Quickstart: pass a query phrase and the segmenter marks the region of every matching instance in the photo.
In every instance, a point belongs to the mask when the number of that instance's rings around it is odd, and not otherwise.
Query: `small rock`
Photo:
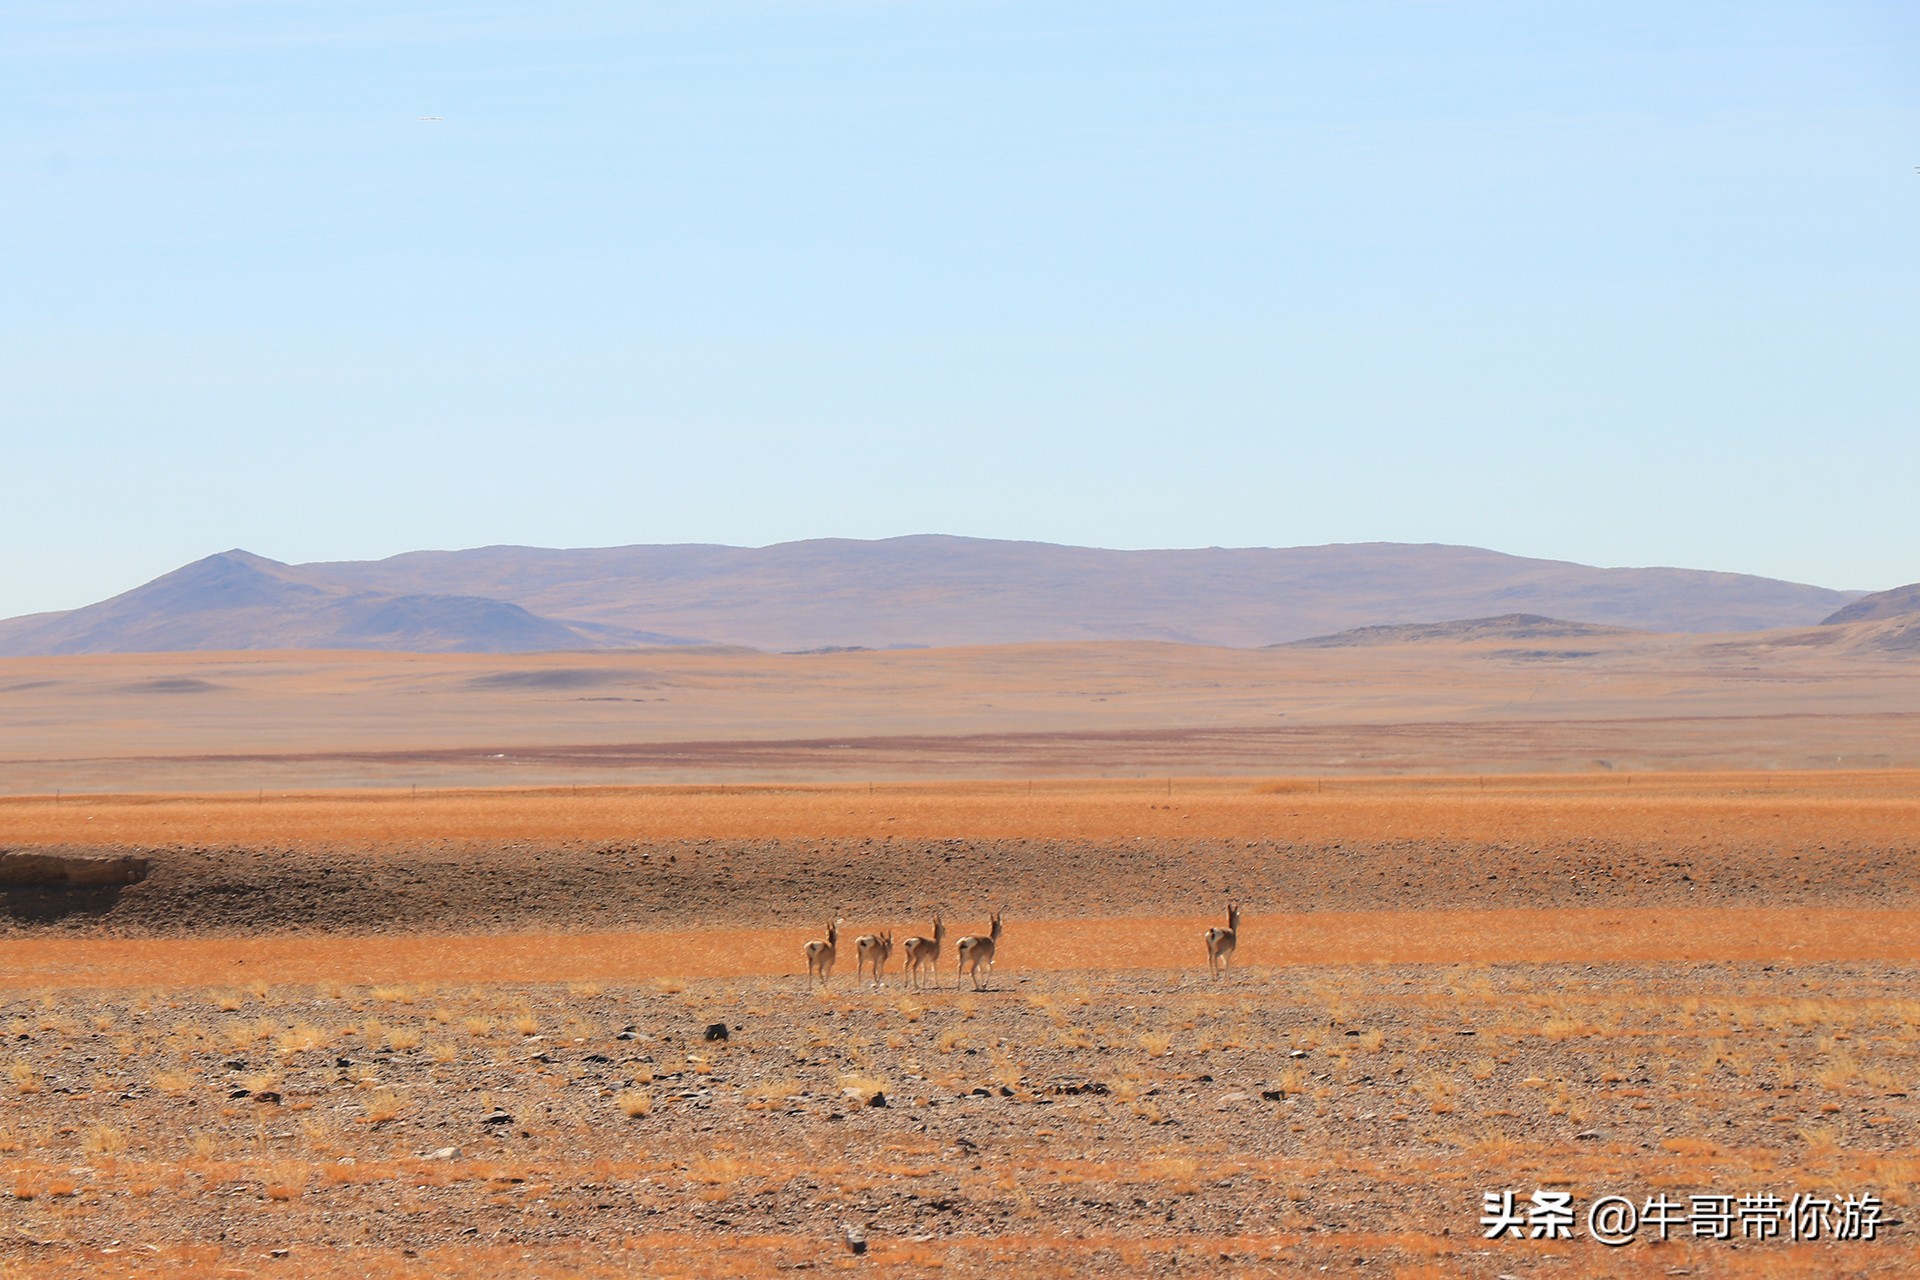
[[[481,1123],[485,1125],[497,1125],[513,1123],[515,1117],[503,1110],[497,1109],[482,1119]]]
[[[1603,1132],[1596,1130],[1588,1130],[1576,1134],[1574,1138],[1578,1141],[1594,1141],[1603,1139],[1605,1136]]]
[[[460,1148],[456,1146],[450,1146],[437,1149],[425,1155],[424,1159],[432,1161],[449,1161],[459,1158],[462,1153]]]
[[[729,1028],[725,1022],[717,1022],[706,1026],[704,1033],[704,1039],[709,1042],[724,1041],[729,1040]]]
[[[874,1108],[886,1108],[889,1104],[883,1092],[876,1091],[868,1101],[868,1106]]]
[[[279,1105],[282,1101],[282,1094],[272,1091],[262,1091],[253,1095],[255,1103],[270,1105]]]
[[[864,1230],[852,1224],[844,1224],[843,1229],[843,1236],[846,1246],[850,1252],[856,1255],[863,1255],[867,1250],[867,1239]]]

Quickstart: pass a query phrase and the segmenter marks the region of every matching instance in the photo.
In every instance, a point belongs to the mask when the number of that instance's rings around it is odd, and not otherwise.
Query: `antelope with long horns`
[[[1204,935],[1210,971],[1217,976],[1230,968],[1230,961],[1236,947],[1240,916],[1239,907],[1230,901],[1228,905],[1228,923],[1225,928],[1217,927],[1208,929]]]
[[[810,987],[816,975],[823,984],[829,979],[835,962],[838,927],[842,920],[837,917],[829,926],[825,938],[809,941],[805,947],[808,969],[808,978]]]
[[[861,935],[856,939],[857,981],[863,969],[871,965],[873,982],[876,987],[882,985],[882,975],[893,948],[893,936],[891,930],[878,934]]]
[[[971,935],[962,937],[955,946],[960,963],[956,975],[956,989],[962,973],[971,973],[976,991],[983,989],[979,974],[980,967],[984,964],[991,973],[997,943],[1002,931],[1001,912],[991,914],[991,931],[987,936]]]
[[[910,936],[903,943],[906,970],[910,979],[916,987],[920,985],[919,973],[923,965],[937,981],[937,961],[946,932],[940,913],[935,912],[932,937]]]

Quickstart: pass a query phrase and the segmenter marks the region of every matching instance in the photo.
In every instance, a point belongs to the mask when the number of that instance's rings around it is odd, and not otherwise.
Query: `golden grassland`
[[[381,789],[201,794],[0,796],[0,839],[11,845],[269,844],[288,848],[328,845],[370,849],[439,841],[848,838],[977,839],[1272,838],[1314,843],[1422,838],[1537,843],[1566,838],[1673,843],[1740,841],[1762,850],[1781,844],[1908,843],[1920,832],[1920,770],[1502,775],[1480,777],[1215,779],[1176,777],[1157,780],[517,788],[433,790]]]
[[[1232,976],[1208,978],[1198,938],[1218,918],[1147,913],[1131,917],[1008,919],[990,991],[955,991],[951,943],[935,991],[913,992],[863,990],[847,950],[828,991],[806,987],[801,931],[758,927],[635,933],[120,938],[20,933],[0,941],[0,1211],[0,1277],[176,1275],[770,1275],[803,1268],[893,1275],[1274,1274],[1365,1271],[1406,1280],[1466,1274],[1920,1275],[1920,1036],[1920,913],[1831,905],[1612,906],[1249,913]],[[1596,842],[1680,849],[1908,849],[1920,835],[1920,770],[836,785],[321,791],[280,794],[23,796],[0,799],[0,842],[10,847],[218,845],[380,851],[447,844],[805,839],[1284,840],[1307,846],[1445,840],[1532,849]],[[1483,1242],[1474,1224],[1483,1189],[1544,1186],[1626,1191],[1874,1190],[1896,1221],[1877,1242],[1842,1245],[1679,1240],[1612,1253],[1586,1240]],[[912,1228],[876,1230],[863,1258],[837,1245],[842,1221],[899,1222],[936,1199],[959,1207]],[[473,1117],[497,1103],[524,1117],[518,1137],[481,1137]],[[699,1041],[715,1016],[747,1028],[729,1044]],[[845,1094],[885,1090],[887,1110],[848,1107]],[[900,920],[847,920],[846,937]]]
[[[268,982],[406,983],[425,973],[444,983],[636,981],[662,976],[691,980],[805,973],[802,932],[791,929],[754,928],[687,932],[340,937],[335,935],[216,938],[0,938],[0,991],[38,988],[149,989]],[[1332,912],[1246,917],[1239,964],[1286,967],[1367,964],[1727,961],[1920,961],[1920,915],[1907,911],[1830,908],[1598,908],[1585,909]],[[1040,920],[1010,919],[998,969],[1005,973],[1164,967],[1170,958],[1197,953],[1199,938],[1215,917]],[[895,922],[850,920],[842,929],[843,940]],[[952,984],[954,955],[949,947],[940,980]],[[838,969],[844,979],[854,960],[849,945]]]

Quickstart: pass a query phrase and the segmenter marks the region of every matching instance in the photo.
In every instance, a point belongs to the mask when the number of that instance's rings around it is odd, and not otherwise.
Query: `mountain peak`
[[[779,651],[1141,639],[1249,648],[1368,627],[1428,626],[1462,618],[1507,634],[1590,624],[1665,632],[1731,632],[1809,626],[1853,601],[1855,594],[1743,575],[1678,569],[1605,569],[1465,547],[1379,543],[1287,548],[1121,550],[917,534],[879,541],[825,538],[757,548],[688,544],[560,550],[503,546],[451,552],[417,551],[378,561],[288,565],[237,548],[204,558],[106,602],[70,612],[0,623],[0,653],[124,652],[163,649],[320,648],[501,652],[621,647],[701,641]]]
[[[1920,583],[1915,583],[1863,596],[1825,618],[1822,625],[1835,625],[1892,618],[1920,613]]]

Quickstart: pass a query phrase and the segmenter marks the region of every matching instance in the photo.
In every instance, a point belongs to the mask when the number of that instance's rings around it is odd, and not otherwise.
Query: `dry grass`
[[[161,844],[182,838],[237,845],[270,841],[287,847],[385,847],[444,840],[538,840],[565,831],[573,839],[622,840],[641,830],[653,838],[860,838],[881,830],[896,838],[1058,839],[1143,837],[1237,839],[1272,837],[1319,843],[1380,839],[1415,830],[1435,838],[1491,843],[1532,842],[1542,831],[1567,830],[1618,841],[1663,841],[1679,830],[1696,839],[1796,843],[1904,841],[1920,826],[1920,772],[1889,770],[1866,773],[1680,773],[1278,780],[1180,778],[1173,806],[1159,781],[1003,783],[895,783],[879,788],[833,785],[507,789],[427,792],[361,790],[266,796],[101,795],[54,805],[49,797],[0,797],[0,823],[18,845],[73,843]]]
[[[290,937],[215,939],[0,939],[0,988],[60,986],[174,988],[216,985],[239,962],[282,983],[325,981],[367,985],[394,974],[433,971],[450,984],[545,981],[632,982],[670,962],[686,975],[656,988],[677,993],[692,979],[788,974],[797,968],[792,930],[748,929],[630,935],[517,935],[474,937],[372,937],[344,949],[325,939]],[[1250,964],[1329,965],[1388,963],[1640,962],[1708,959],[1743,961],[1903,960],[1920,957],[1920,917],[1911,912],[1825,908],[1601,909],[1317,913],[1249,918],[1242,950]],[[1028,921],[996,965],[1002,973],[1055,969],[1148,967],[1195,951],[1203,916],[1132,920],[1124,931],[1097,920]],[[243,1023],[227,1029],[237,1048],[279,1034],[273,1024]],[[1590,1026],[1562,1019],[1542,1031],[1557,1039],[1592,1034]],[[475,1015],[462,1024],[468,1034],[484,1038],[498,1023],[493,1015]],[[540,1021],[522,1012],[508,1023],[522,1037],[539,1033]],[[1285,938],[1284,954],[1267,955],[1262,935]]]
[[[1920,1003],[1806,989],[1807,967],[1835,957],[1910,962],[1920,955],[1920,928],[1904,914],[1819,908],[1318,913],[1248,918],[1242,968],[1220,985],[1199,974],[1198,932],[1213,919],[1031,920],[1000,959],[1009,986],[996,994],[836,992],[806,1001],[771,977],[797,968],[791,930],[465,938],[16,939],[0,943],[0,982],[38,990],[10,1005],[13,1091],[0,1090],[0,1134],[16,1218],[49,1242],[106,1208],[124,1218],[189,1202],[276,1225],[376,1201],[403,1222],[451,1204],[499,1221],[588,1223],[632,1205],[748,1221],[756,1205],[818,1185],[823,1223],[848,1206],[910,1185],[994,1212],[990,1231],[920,1240],[879,1232],[867,1261],[881,1274],[1139,1274],[1207,1266],[1250,1275],[1377,1262],[1383,1275],[1487,1273],[1549,1258],[1557,1275],[1600,1275],[1623,1255],[1545,1251],[1477,1256],[1471,1219],[1476,1188],[1565,1175],[1584,1187],[1785,1187],[1805,1181],[1886,1189],[1891,1204],[1920,1201],[1909,1103]],[[821,1259],[821,1238],[715,1231],[602,1240],[592,1251],[564,1238],[496,1257],[483,1242],[402,1260],[393,1249],[302,1250],[288,1274],[448,1274],[497,1267],[543,1274],[783,1274]],[[189,1253],[178,1235],[150,1234],[164,1252],[135,1258],[50,1244],[14,1247],[0,1273],[121,1276],[142,1269],[211,1275],[260,1269],[263,1250]],[[1521,821],[1547,785],[1522,783],[1481,807],[1436,782],[1345,791],[1314,822],[1385,821],[1395,802],[1471,822]],[[1735,827],[1758,809],[1697,779],[1639,808],[1618,779],[1559,783],[1555,803]],[[1826,1275],[1837,1255],[1768,1248],[1700,1253],[1681,1243],[1659,1260],[1695,1274]],[[753,1010],[730,1046],[612,1040],[623,1022],[696,1035],[715,1002]],[[511,1140],[447,1163],[420,1158],[496,1101],[518,1117]],[[974,1156],[949,1149],[954,1116],[1017,1116]],[[1117,786],[1070,796],[1049,815],[1116,813],[1146,793]],[[1326,793],[1284,788],[1222,792],[1214,822],[1243,805],[1292,806]],[[1844,1258],[1895,1276],[1920,1259],[1905,1234]],[[128,1008],[185,1005],[166,1032],[127,1050]],[[1122,1208],[1074,1236],[1055,1223],[1082,1201]],[[1367,1224],[1351,1226],[1358,1197],[1320,1193],[1356,1179],[1379,1189]],[[1606,982],[1580,964],[1688,961]],[[1796,966],[1729,977],[1697,962],[1783,959]],[[867,1088],[885,1091],[890,1107],[823,1119]],[[862,1125],[894,1124],[897,1148],[856,1150]],[[288,1080],[285,1109],[227,1094]],[[318,1051],[358,1030],[349,1070]],[[1391,1211],[1406,1193],[1439,1198],[1426,1216]],[[1212,1198],[1236,1195],[1235,1217],[1205,1221]],[[958,788],[909,813],[932,825]],[[1153,1203],[1151,1232],[1128,1218],[1136,1195]],[[1054,1093],[1067,1077],[1100,1082],[1107,1092]],[[145,1129],[122,1119],[143,1104],[167,1120]],[[432,1018],[434,1042],[391,1022]],[[959,797],[1005,817],[1004,796]],[[1015,1096],[955,1100],[986,1083]],[[1155,971],[1169,949],[1195,972]],[[792,1021],[776,1052],[770,1025]]]
[[[613,1039],[621,1020],[696,1033],[702,1016],[641,980],[583,997],[561,982],[538,988],[432,985],[420,991],[448,1017],[528,1018],[582,1032],[576,1047],[461,1041],[461,1070],[439,1070],[432,1051],[337,1071],[330,1058],[274,1057],[275,1071],[230,1070],[215,1036],[197,1040],[188,1014],[168,1029],[161,1053],[197,1064],[197,1110],[155,1097],[134,1126],[115,1086],[68,1092],[75,1069],[115,1036],[91,1015],[120,997],[63,990],[28,999],[23,1017],[69,1030],[22,1044],[48,1087],[0,1108],[14,1209],[36,1240],[100,1212],[104,1242],[182,1206],[217,1205],[223,1227],[295,1242],[346,1221],[443,1222],[450,1211],[547,1227],[559,1215],[583,1232],[633,1206],[671,1221],[766,1222],[766,1206],[806,1195],[829,1237],[845,1206],[903,1192],[965,1205],[931,1254],[896,1233],[876,1233],[873,1268],[962,1275],[986,1259],[1001,1273],[1129,1275],[1177,1266],[1153,1228],[1173,1220],[1183,1241],[1211,1240],[1208,1205],[1246,1229],[1219,1244],[1236,1273],[1350,1267],[1362,1255],[1389,1276],[1513,1270],[1522,1249],[1482,1256],[1459,1226],[1482,1185],[1532,1186],[1551,1174],[1584,1188],[1872,1186],[1902,1207],[1920,1196],[1907,1142],[1915,1112],[1869,1083],[1881,1070],[1904,1078],[1916,1056],[1909,1001],[1858,999],[1886,974],[1866,966],[1845,970],[1832,998],[1788,1000],[1820,971],[1666,966],[1605,975],[1506,967],[1462,983],[1447,969],[1361,965],[1225,992],[1200,975],[1154,971],[1036,977],[998,999],[944,992],[923,996],[921,1025],[903,1021],[897,996],[865,993],[822,1003],[776,980],[706,980],[684,994],[751,1009],[755,1033],[725,1046]],[[262,999],[283,1026],[296,1013],[325,1038],[390,1029],[366,1017],[368,986],[320,994],[289,985]],[[727,1255],[740,1235],[716,1227],[701,1274],[780,1275],[820,1258],[818,1237],[803,1252]],[[1790,1274],[1803,1258],[1773,1247],[1715,1253],[1705,1274]],[[518,1117],[499,1146],[467,1131],[452,1161],[423,1155],[496,1104]],[[563,1234],[524,1246],[521,1270],[581,1275]],[[278,1085],[314,1103],[303,1115],[220,1097],[228,1088]],[[359,1274],[430,1273],[418,1259],[397,1260],[358,1245]],[[1898,1238],[1868,1255],[1868,1274],[1899,1275],[1915,1247]],[[659,1257],[626,1258],[620,1228],[598,1240],[603,1262],[659,1273]],[[1355,1035],[1303,1028],[1342,990]],[[1755,1086],[1792,1063],[1806,1082],[1794,1096],[1770,1096]],[[1595,1276],[1620,1256],[1572,1252],[1555,1272]],[[938,1029],[964,1026],[978,1052],[935,1057]],[[77,1277],[76,1254],[37,1244],[28,1274],[56,1259]],[[1598,1029],[1555,1040],[1537,1029],[1558,1018]],[[1641,1122],[1631,1102],[1654,1096],[1664,1112]],[[668,1083],[655,1092],[644,1056],[654,1056]],[[1347,1199],[1354,1179],[1377,1190],[1363,1204]],[[1064,1030],[1086,1033],[1079,1049],[1055,1039]],[[1064,1079],[1102,1085],[1062,1093]],[[1606,1138],[1575,1140],[1589,1122]],[[951,1145],[964,1130],[980,1150]],[[884,1092],[887,1109],[858,1105]]]

